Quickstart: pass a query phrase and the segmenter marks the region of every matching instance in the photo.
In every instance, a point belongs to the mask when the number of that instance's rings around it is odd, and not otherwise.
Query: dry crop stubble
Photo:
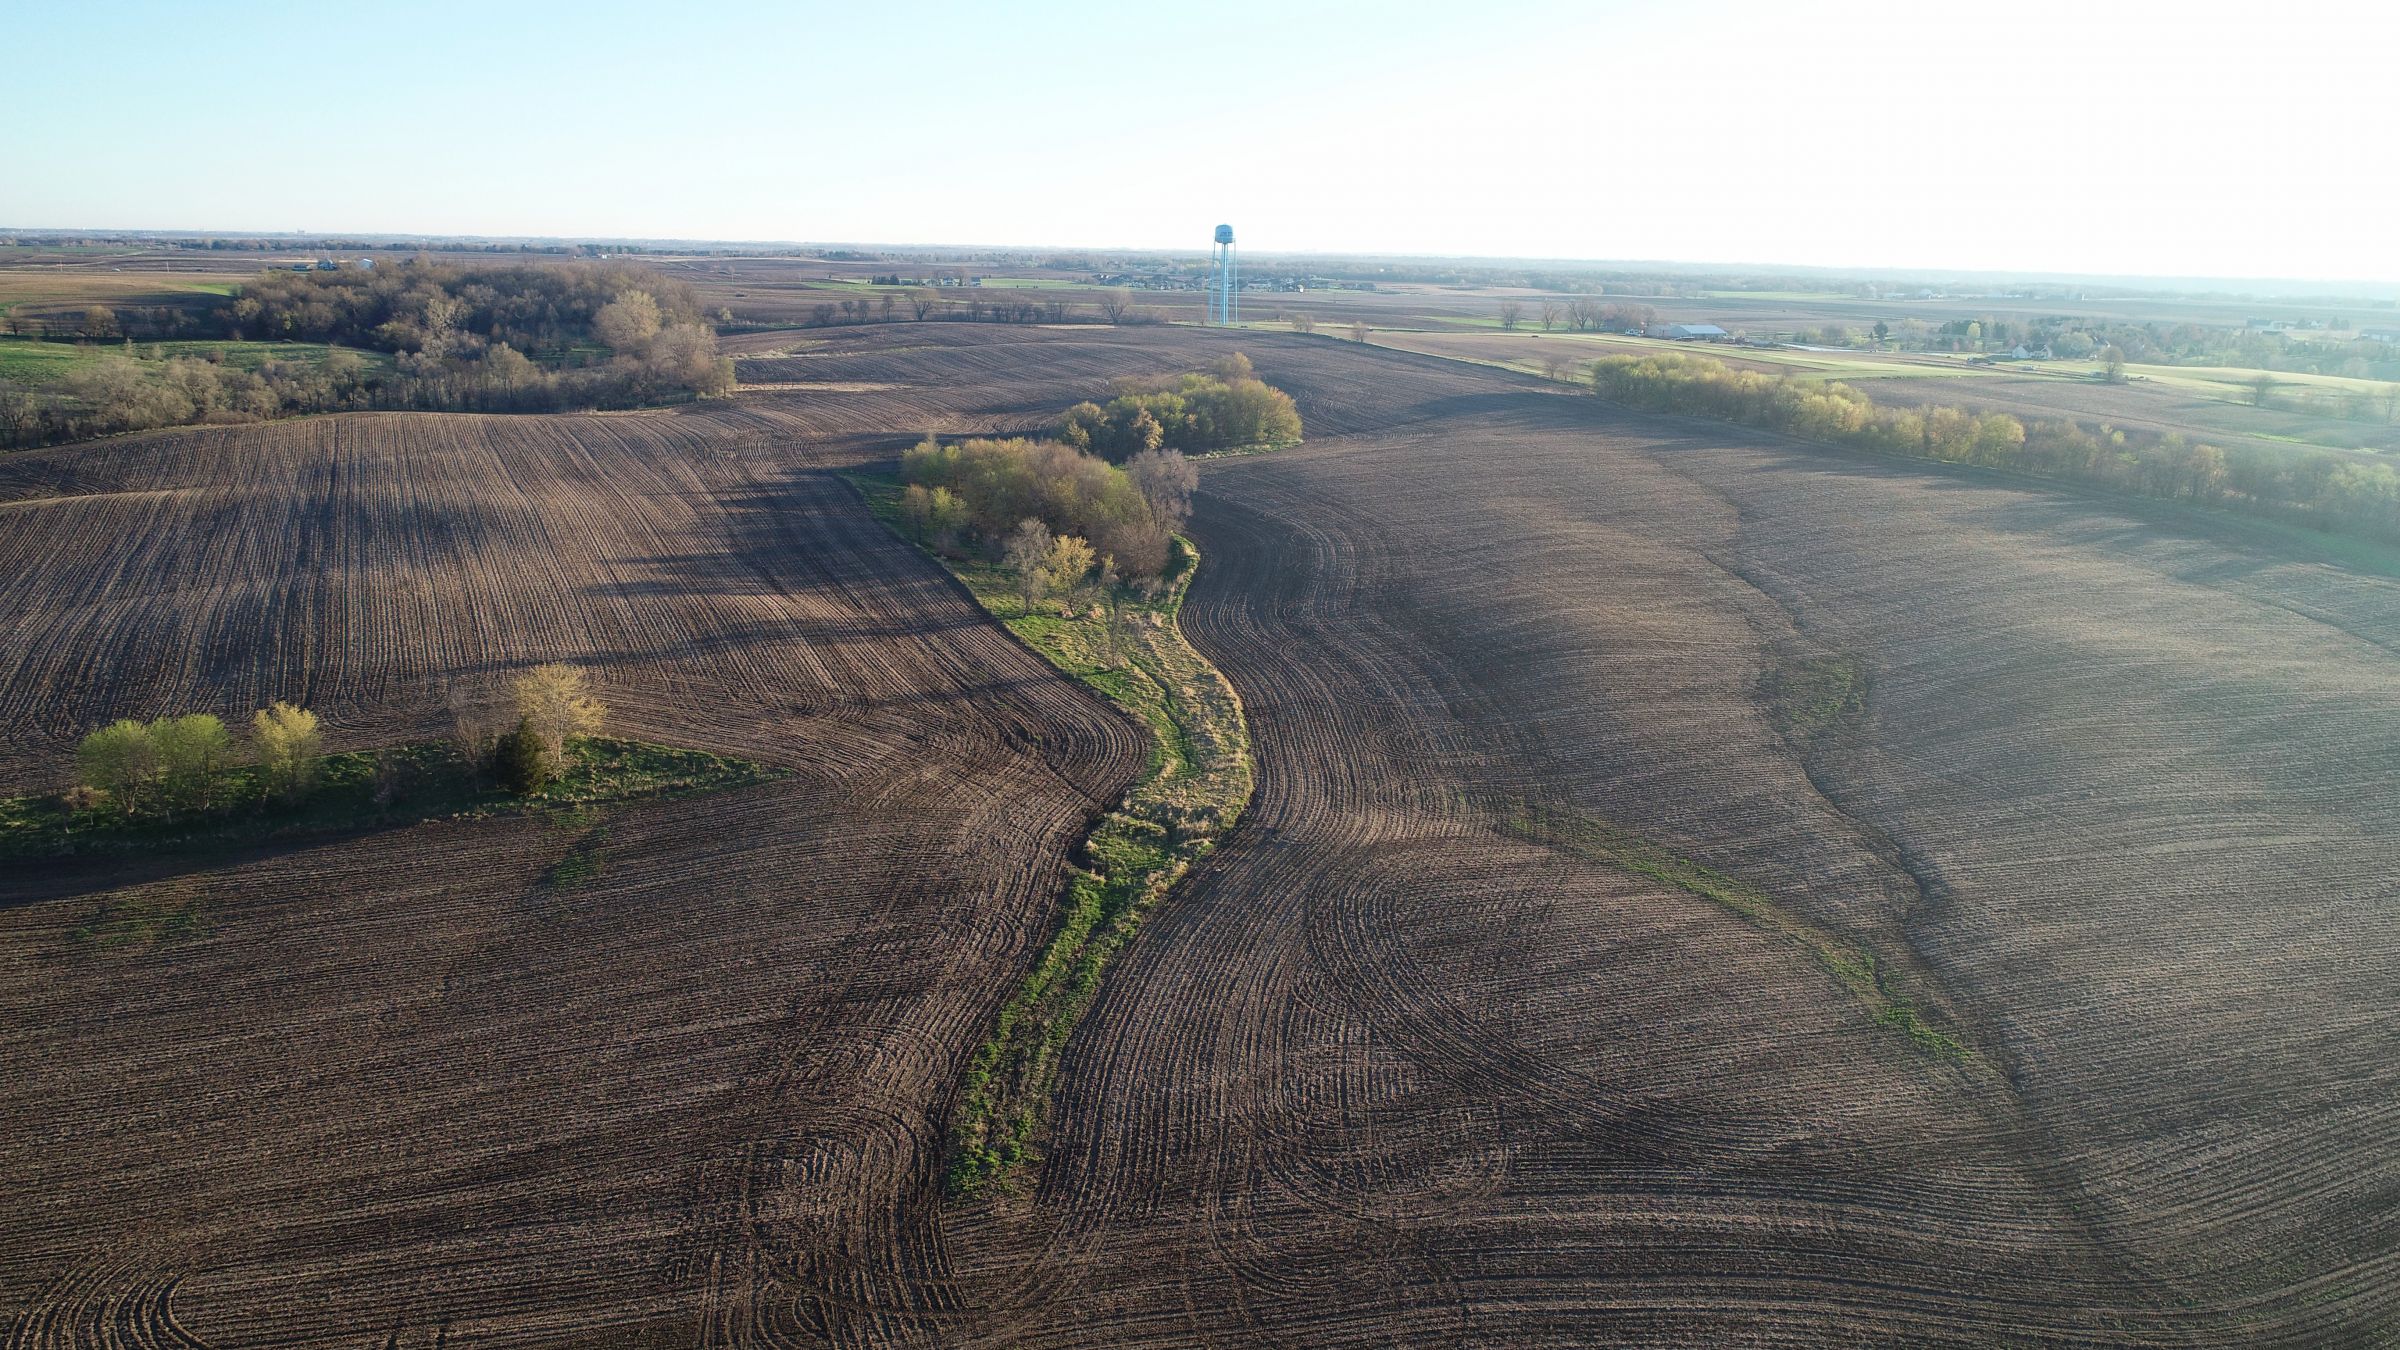
[[[1398,1327],[1509,1340],[1803,1340],[2365,1344],[2390,1331],[2392,1069],[2393,979],[2391,797],[2376,786],[2393,758],[2392,586],[2256,550],[2239,526],[2162,528],[2080,500],[1616,412],[1494,375],[1464,390],[1412,361],[1292,344],[1252,355],[1311,412],[1311,447],[1212,468],[1196,528],[1209,559],[1185,622],[1251,710],[1262,791],[1244,827],[1143,940],[1070,1052],[1058,1145],[1035,1214],[1141,1261],[1086,1260],[1037,1323],[1043,1340],[1183,1336],[1369,1343]],[[1855,944],[1972,1051],[1954,1064],[1879,1021],[1806,953],[1700,897],[1503,838],[1495,806],[1541,792],[1755,884],[1814,930]],[[1423,1180],[1424,1198],[1282,1181],[1354,1174],[1354,1139],[1424,1141],[1381,1176]],[[1539,958],[1623,942],[1549,979]],[[1613,914],[1581,896],[1601,883],[1636,894]],[[1451,1176],[1479,1177],[1463,1206],[1432,1201]],[[1381,386],[1387,418],[1352,392]]]
[[[938,1119],[967,1045],[1043,931],[1065,851],[1141,762],[1139,732],[991,628],[934,568],[863,515],[798,434],[772,448],[737,421],[665,414],[634,419],[351,417],[108,443],[10,464],[10,644],[0,683],[17,784],[34,785],[80,725],[116,710],[250,704],[298,692],[351,744],[438,731],[445,682],[560,657],[592,668],[622,730],[772,762],[793,776],[726,796],[618,808],[604,818],[424,825],[235,858],[61,868],[11,881],[0,903],[7,1189],[19,1215],[0,1251],[0,1298],[23,1345],[160,1339],[168,1305],[185,1334],[216,1345],[452,1336],[502,1344],[690,1339],[702,1325],[746,1325],[790,1283],[836,1286],[942,1163]]]

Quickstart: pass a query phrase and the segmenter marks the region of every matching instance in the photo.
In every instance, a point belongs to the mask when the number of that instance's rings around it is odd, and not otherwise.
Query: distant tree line
[[[1114,325],[1157,324],[1164,320],[1155,310],[1134,304],[1129,291],[1105,291],[1088,305],[1062,296],[1033,290],[984,292],[967,288],[918,286],[902,292],[886,290],[874,295],[813,304],[805,323],[812,327],[848,326],[909,320],[921,322],[980,322],[1027,325],[1094,323]],[[874,285],[894,284],[878,277]]]
[[[2112,381],[2122,381],[2126,364],[2220,367],[2389,381],[2400,380],[2400,344],[2355,336],[2340,318],[2327,327],[2285,332],[2204,323],[2106,321],[2069,316],[2011,319],[1988,314],[1936,322],[1910,317],[1880,320],[1864,328],[1836,322],[1792,333],[1796,340],[1834,347],[1961,353],[2009,352],[2019,345],[2066,361],[2102,361]],[[2307,411],[2358,421],[2400,421],[2400,391],[2310,391]]]
[[[1069,408],[1059,426],[1059,438],[1068,445],[1111,462],[1125,462],[1147,451],[1164,449],[1193,454],[1240,446],[1287,443],[1301,438],[1301,420],[1291,397],[1256,378],[1251,361],[1236,352],[1213,363],[1208,370],[1157,381],[1119,380],[1115,395],[1106,406],[1087,401]]]
[[[1602,332],[1617,332],[1646,329],[1656,321],[1656,312],[1650,305],[1629,303],[1603,303],[1592,299],[1580,298],[1565,302],[1546,301],[1540,304],[1538,315],[1541,326],[1545,331]],[[1504,326],[1514,328],[1515,316],[1504,316]]]
[[[389,362],[373,363],[340,349],[322,362],[272,361],[254,371],[194,357],[142,359],[137,348],[86,363],[55,389],[0,382],[0,446],[23,447],[175,425],[242,422],[303,413],[368,409],[543,411],[629,406],[729,391],[735,377],[688,285],[645,269],[626,267],[456,264],[413,260],[372,271],[264,272],[206,318],[209,335],[230,341],[289,340],[390,353]]]
[[[1849,385],[1806,381],[1735,368],[1709,357],[1664,354],[1604,357],[1590,366],[1590,385],[1599,396],[1643,409],[1715,417],[1810,439],[1935,460],[1980,465],[2092,484],[2160,499],[2195,503],[2400,541],[2400,475],[2391,466],[2328,452],[2301,453],[2195,444],[2176,434],[2140,441],[2105,425],[2095,431],[2065,419],[2024,422],[2009,414],[1945,406],[1910,408],[1881,405]]]

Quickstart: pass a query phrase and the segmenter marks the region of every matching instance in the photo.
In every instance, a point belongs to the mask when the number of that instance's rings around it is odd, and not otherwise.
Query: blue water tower
[[[1235,253],[1233,226],[1221,224],[1215,228],[1213,262],[1217,275],[1216,295],[1211,310],[1211,322],[1220,326],[1233,326],[1238,323],[1238,270]]]

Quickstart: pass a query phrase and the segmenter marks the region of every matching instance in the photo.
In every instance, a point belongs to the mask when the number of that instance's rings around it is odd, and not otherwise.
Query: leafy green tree
[[[170,812],[178,810],[203,810],[212,805],[232,745],[231,736],[219,717],[203,713],[156,719],[149,729],[158,754],[160,799]]]
[[[270,794],[290,803],[305,798],[315,786],[323,741],[315,713],[287,702],[279,701],[254,713],[252,738],[265,787]]]
[[[1094,552],[1087,540],[1070,535],[1054,538],[1044,564],[1044,581],[1049,592],[1066,598],[1071,608],[1081,607],[1083,585],[1094,564]]]
[[[530,796],[539,792],[557,778],[557,766],[544,738],[535,728],[530,719],[521,719],[516,727],[501,737],[495,745],[494,774],[504,789],[518,796]]]
[[[1221,357],[1210,363],[1209,372],[1215,379],[1230,385],[1256,379],[1254,365],[1244,353],[1234,352]]]
[[[87,735],[78,746],[76,759],[79,784],[104,794],[126,814],[136,814],[145,807],[160,772],[159,750],[147,725],[130,719],[122,719]]]
[[[922,542],[928,539],[933,505],[933,491],[921,484],[910,484],[902,493],[900,507],[903,518],[907,523],[912,537]]]

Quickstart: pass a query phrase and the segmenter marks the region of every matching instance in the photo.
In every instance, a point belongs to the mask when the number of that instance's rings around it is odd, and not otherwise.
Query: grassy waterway
[[[1025,613],[1001,567],[971,560],[939,559],[987,611],[1029,648],[1143,722],[1152,731],[1152,752],[1142,774],[1116,807],[1100,815],[1084,842],[1060,900],[1057,927],[970,1061],[952,1131],[951,1188],[966,1197],[1007,1186],[1019,1168],[1034,1158],[1058,1077],[1060,1052],[1108,967],[1149,913],[1234,822],[1252,795],[1253,775],[1246,723],[1236,694],[1220,672],[1188,645],[1177,616],[1201,558],[1189,540],[1176,538],[1168,582],[1151,596],[1124,591],[1113,651],[1108,618],[1097,602],[1069,615],[1054,601]],[[890,477],[858,475],[851,478],[879,519],[907,538],[899,507],[901,483]]]
[[[1935,1023],[1889,979],[1873,954],[1863,946],[1797,914],[1754,885],[1705,866],[1613,824],[1576,811],[1528,803],[1504,813],[1501,823],[1503,833],[1658,881],[1723,906],[1758,927],[1805,950],[1882,1025],[1906,1037],[1918,1049],[1944,1060],[1966,1060],[1973,1054],[1962,1042]]]

